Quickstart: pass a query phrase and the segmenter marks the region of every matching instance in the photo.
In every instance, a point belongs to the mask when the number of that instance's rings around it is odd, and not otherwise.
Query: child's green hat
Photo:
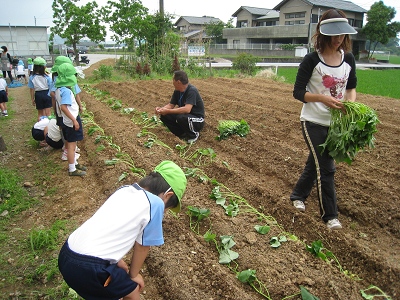
[[[41,58],[42,57],[38,57],[33,60],[34,65],[45,66],[46,64],[46,63],[45,59]]]
[[[28,58],[27,61],[28,64],[33,64],[33,62],[32,58]]]
[[[66,63],[70,63],[72,66],[72,62],[71,59],[65,56],[59,56],[57,57],[56,58],[54,64],[51,70],[52,73],[54,73],[58,71],[58,68],[61,64]]]
[[[170,186],[177,197],[179,201],[178,205],[170,210],[174,211],[172,212],[179,213],[181,210],[181,200],[186,189],[187,181],[186,177],[184,173],[180,167],[173,162],[167,160],[161,162],[155,169],[154,171],[159,173]]]
[[[72,64],[68,63],[62,63],[58,68],[58,72],[57,70],[58,76],[56,82],[56,87],[70,87],[74,88],[77,83],[77,79],[75,74],[77,73],[76,69],[75,68]]]

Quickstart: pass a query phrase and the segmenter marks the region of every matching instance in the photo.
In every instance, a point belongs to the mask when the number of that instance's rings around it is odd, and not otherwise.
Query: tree
[[[111,37],[115,42],[124,43],[131,46],[135,45],[135,39],[140,45],[145,38],[146,32],[154,30],[151,20],[151,16],[148,15],[148,9],[142,5],[141,0],[126,0],[112,1],[110,0],[102,10],[102,14],[105,22],[109,24],[111,31],[115,34]]]
[[[228,28],[233,28],[232,21],[233,23],[233,19],[231,19],[225,24],[224,22],[220,21],[216,22],[212,22],[205,24],[205,33],[213,39],[214,43],[218,44],[223,42],[223,29]]]
[[[395,8],[388,6],[384,5],[383,1],[378,1],[380,2],[375,2],[367,13],[367,24],[363,27],[362,32],[370,42],[368,50],[368,58],[372,58],[373,54],[378,43],[380,43],[384,45],[388,43],[390,38],[396,37],[397,33],[400,32],[400,22],[390,22],[395,17],[396,13]],[[374,47],[371,54],[371,49],[372,45]]]
[[[54,0],[52,5],[53,13],[53,21],[54,25],[51,29],[51,38],[52,40],[55,34],[66,40],[66,43],[72,45],[75,54],[77,51],[76,47],[80,40],[87,38],[96,43],[104,41],[106,36],[106,27],[100,24],[101,22],[101,16],[96,1],[89,2],[85,5],[80,7],[75,4],[78,0]],[[78,54],[74,57],[77,64],[79,62]]]

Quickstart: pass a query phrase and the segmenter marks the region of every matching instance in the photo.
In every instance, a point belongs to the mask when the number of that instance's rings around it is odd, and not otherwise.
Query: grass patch
[[[23,178],[18,175],[20,171],[7,169],[0,167],[0,199],[1,197],[0,206],[0,214],[5,213],[6,210],[8,213],[4,218],[13,216],[27,209],[37,202],[37,200],[30,197],[27,191],[23,186]]]
[[[400,99],[400,90],[398,87],[398,79],[400,76],[400,69],[374,70],[369,69],[367,70],[357,70],[357,77],[358,81],[357,86],[357,92],[365,94],[384,96],[393,98]],[[294,84],[298,68],[280,67],[282,68],[278,68],[278,75],[285,77],[287,83]]]
[[[385,96],[393,98],[400,99],[399,79],[400,75],[400,69],[391,69],[387,70],[357,70],[358,83],[357,84],[357,92],[373,95]]]
[[[394,64],[400,64],[400,56],[395,55],[391,55],[389,58],[389,63]]]

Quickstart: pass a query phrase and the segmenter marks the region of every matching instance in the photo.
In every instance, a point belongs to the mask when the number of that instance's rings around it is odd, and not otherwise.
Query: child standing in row
[[[36,108],[38,112],[38,119],[39,121],[41,116],[50,116],[51,112],[52,103],[51,102],[51,97],[48,95],[51,84],[51,78],[45,72],[46,61],[40,57],[36,57],[33,62],[34,63],[33,74],[29,79],[28,86],[30,88],[30,92],[32,103]]]
[[[62,116],[61,112],[56,105],[55,96],[56,86],[55,84],[57,79],[58,73],[58,67],[64,63],[68,63],[72,65],[72,61],[68,57],[64,56],[58,56],[55,60],[54,64],[51,70],[52,74],[52,85],[49,90],[49,94],[52,99],[53,109],[57,118],[57,124],[61,127],[63,123],[62,120]],[[83,110],[80,98],[80,94],[81,90],[77,83],[75,86],[75,99],[78,104],[79,108],[79,113],[81,114]],[[61,158],[63,160],[68,160],[68,142],[64,140],[65,144],[63,148],[63,152]],[[79,148],[77,146],[74,152],[79,152]],[[78,156],[77,159],[79,158],[79,154],[77,153],[74,155]]]
[[[77,141],[83,140],[83,134],[82,123],[79,114],[79,106],[75,98],[75,87],[77,83],[76,70],[72,64],[68,63],[63,63],[58,68],[58,76],[56,82],[56,89],[55,94],[56,106],[61,112],[63,118],[62,131],[64,138],[67,143],[68,155],[67,153],[69,174],[71,176],[85,176],[87,168],[77,163],[75,152]]]
[[[8,116],[6,103],[8,102],[8,88],[6,80],[4,79],[2,74],[0,74],[0,108],[1,112],[0,116],[4,116],[4,117]]]
[[[27,60],[28,72],[28,76],[34,75],[33,74],[33,62],[32,58],[28,58]]]

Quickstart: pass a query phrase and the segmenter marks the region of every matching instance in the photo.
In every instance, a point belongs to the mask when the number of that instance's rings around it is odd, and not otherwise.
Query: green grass
[[[391,55],[389,59],[389,63],[394,64],[400,64],[400,56],[392,55]]]
[[[358,81],[357,88],[357,92],[360,93],[374,95],[385,96],[393,98],[400,99],[399,79],[400,77],[400,69],[376,70],[369,69],[367,70],[357,70],[357,77]],[[286,83],[294,84],[296,77],[297,72],[297,68],[282,67],[278,69],[278,75],[286,77]]]
[[[11,217],[27,209],[33,205],[37,200],[33,198],[29,197],[27,190],[23,186],[23,179],[18,175],[20,171],[7,169],[0,167],[0,197],[2,200],[0,203],[0,213],[4,213],[5,211],[9,211],[7,216]]]

